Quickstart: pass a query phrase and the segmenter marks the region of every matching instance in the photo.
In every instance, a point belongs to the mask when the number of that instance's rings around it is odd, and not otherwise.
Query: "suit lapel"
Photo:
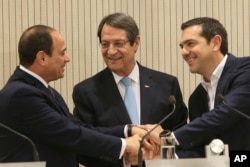
[[[56,90],[52,88],[54,92],[54,95],[51,94],[50,90],[43,85],[38,81],[36,85],[37,88],[43,91],[44,91],[45,95],[48,100],[49,107],[50,105],[55,111],[64,115],[68,116],[69,112],[68,108],[65,102],[62,97]]]
[[[225,90],[226,85],[230,84],[227,82],[230,81],[230,76],[232,76],[231,73],[232,70],[235,66],[235,60],[234,62],[235,58],[232,55],[228,54],[228,57],[225,65],[220,78],[218,82],[217,88],[216,91],[216,97],[219,94],[226,94],[222,91]],[[218,105],[220,102],[220,101],[216,99],[218,98],[215,99],[214,107]]]
[[[125,106],[122,98],[116,84],[112,74],[110,70],[106,68],[103,72],[103,74],[99,79],[98,83],[101,91],[104,98],[103,100],[107,102],[109,106],[113,108],[114,115],[116,115],[117,119],[123,124],[132,123],[130,119]],[[151,79],[152,77],[145,67],[143,67],[139,64],[140,81],[140,85],[141,115],[141,124],[148,122],[150,118],[150,112],[153,111],[152,106],[153,101],[155,94],[155,84],[153,80]],[[105,89],[102,88],[104,87]]]
[[[102,93],[103,100],[107,102],[112,109],[112,110],[114,114],[121,123],[121,124],[125,124],[132,123],[127,112],[125,105],[119,91],[114,79],[114,78],[110,70],[106,68],[103,72],[103,75],[99,78],[98,85],[99,83],[98,87],[101,88],[100,90]],[[103,89],[104,88],[106,89]]]
[[[148,70],[140,65],[139,64],[140,78],[140,97],[141,103],[140,101],[141,107],[141,124],[143,124],[147,122],[149,122],[150,116],[151,115],[150,112],[153,111],[152,106],[154,105],[152,105],[155,94],[155,84],[153,80],[152,79],[152,75],[148,72],[146,71]]]
[[[67,105],[62,97],[57,91],[53,89],[55,94],[55,97],[52,96],[52,98],[55,103],[54,103],[57,108],[58,108],[57,111],[59,111],[65,115],[68,116],[70,115],[70,113]]]
[[[21,78],[28,84],[35,87],[41,91],[42,91],[44,95],[47,100],[48,105],[50,106],[56,111],[62,114],[67,115],[69,114],[68,109],[66,104],[60,95],[54,89],[56,97],[56,98],[55,99],[52,95],[48,88],[45,87],[39,80],[27,73],[23,71],[18,67],[17,66],[14,77],[11,79],[15,79],[16,77]],[[59,100],[56,100],[56,99],[57,98]]]

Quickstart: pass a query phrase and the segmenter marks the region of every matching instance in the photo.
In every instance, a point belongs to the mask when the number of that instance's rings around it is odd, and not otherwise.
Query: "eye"
[[[110,44],[106,42],[103,42],[99,45],[101,45],[101,48],[105,49],[109,47]]]
[[[119,42],[115,42],[114,45],[119,48],[123,47],[125,44],[125,42],[123,41],[117,41]]]
[[[122,48],[130,41],[116,41],[114,44],[115,47],[118,48]]]
[[[61,53],[62,56],[65,56],[67,54],[67,50],[65,48]]]
[[[197,42],[193,41],[189,41],[185,44],[189,47],[191,47],[195,46]]]

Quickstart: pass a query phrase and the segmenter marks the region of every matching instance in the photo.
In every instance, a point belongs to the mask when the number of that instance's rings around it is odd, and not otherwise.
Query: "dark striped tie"
[[[55,93],[52,87],[48,86],[48,88],[52,96],[55,98]]]

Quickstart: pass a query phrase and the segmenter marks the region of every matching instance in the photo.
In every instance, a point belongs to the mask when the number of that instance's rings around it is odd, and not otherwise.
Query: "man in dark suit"
[[[228,52],[228,44],[227,33],[224,27],[218,20],[212,18],[202,17],[189,20],[181,25],[182,33],[180,44],[183,58],[189,66],[191,72],[199,74],[202,76],[202,82],[199,84],[190,97],[189,102],[189,113],[190,123],[178,129],[173,132],[178,142],[179,147],[181,151],[177,152],[179,157],[204,157],[204,147],[210,143],[213,139],[218,138],[229,145],[229,150],[250,150],[250,121],[231,109],[223,103],[221,103],[217,96],[219,94],[223,95],[226,103],[236,109],[250,116],[250,57],[236,57],[229,53]]]
[[[139,136],[137,135],[123,139],[126,135],[126,128],[125,124],[111,128],[99,128],[84,124],[76,118],[69,112],[68,108],[63,99],[57,91],[49,87],[48,83],[64,76],[64,69],[66,65],[70,60],[66,50],[64,39],[59,32],[50,27],[42,25],[37,25],[29,28],[23,33],[20,39],[18,48],[20,61],[20,65],[16,69],[5,86],[0,92],[0,122],[26,136],[32,140],[37,148],[41,161],[46,161],[46,167],[78,167],[77,154],[86,155],[111,162],[115,162],[122,158],[123,154],[134,154],[138,153],[139,143]],[[31,144],[18,135],[14,134],[0,126],[0,162],[8,162],[33,161],[32,150]],[[147,132],[135,127],[131,127],[130,134],[139,133],[141,137]]]
[[[180,127],[186,123],[187,119],[187,109],[183,101],[181,92],[177,78],[170,75],[144,67],[137,62],[135,56],[140,43],[139,29],[133,18],[123,13],[113,13],[103,18],[98,27],[98,34],[102,55],[107,67],[96,75],[81,82],[74,87],[73,98],[75,104],[74,115],[81,119],[84,123],[89,123],[95,126],[108,127],[112,127],[117,125],[130,124],[155,124],[157,123],[172,111],[173,106],[169,103],[169,96],[172,95],[176,97],[176,109],[173,115],[161,124],[162,127],[172,130]],[[125,91],[124,85],[121,83],[121,79],[128,76],[132,81],[132,86],[135,93],[137,107],[134,111],[138,117],[138,122],[132,122],[124,102],[123,102]],[[122,166],[122,163],[111,165],[112,164],[86,158],[88,159],[88,166],[97,166],[101,164],[101,167]]]

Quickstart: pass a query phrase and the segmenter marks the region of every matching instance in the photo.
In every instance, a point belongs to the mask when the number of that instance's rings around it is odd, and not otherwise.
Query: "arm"
[[[121,150],[122,143],[120,138],[110,136],[102,134],[84,127],[74,122],[70,116],[70,114],[67,108],[62,109],[53,101],[46,97],[47,95],[40,91],[36,89],[32,90],[24,88],[22,88],[13,93],[13,99],[9,102],[16,105],[11,105],[10,112],[11,116],[10,116],[12,120],[15,120],[12,127],[14,127],[20,132],[30,137],[36,143],[43,145],[47,145],[50,147],[57,147],[82,154],[88,154],[90,156],[102,158],[104,157],[108,157],[114,161],[118,160]],[[123,132],[124,127],[121,127],[119,130]]]
[[[211,139],[218,135],[222,136],[229,136],[224,139],[231,143],[234,138],[243,132],[240,127],[244,127],[247,128],[246,124],[246,120],[238,114],[233,111],[223,104],[219,103],[216,98],[215,104],[217,104],[213,110],[205,113],[201,116],[192,121],[187,125],[182,128],[175,130],[174,133],[176,137],[179,142],[181,147],[186,148],[193,148],[199,146],[203,146],[211,141]],[[228,74],[224,74],[222,81],[218,85],[217,91],[222,92],[222,90],[226,101],[233,107],[247,114],[249,111],[250,104],[249,102],[250,94],[246,92],[250,92],[250,79],[249,77],[250,73],[249,68],[237,70],[233,73]],[[244,62],[239,65],[244,67]],[[246,64],[250,61],[245,61]],[[195,107],[194,105],[189,107]],[[232,68],[236,68],[235,66]],[[192,112],[192,110],[189,111]]]

